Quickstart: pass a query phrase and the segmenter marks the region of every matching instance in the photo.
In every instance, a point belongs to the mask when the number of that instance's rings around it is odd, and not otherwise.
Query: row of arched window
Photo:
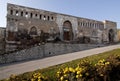
[[[87,22],[78,22],[78,26],[82,28],[87,27],[88,28],[99,29],[103,29],[104,27],[105,26],[101,23],[97,23]]]
[[[13,18],[7,18],[8,21],[17,22],[18,20],[19,19]]]
[[[10,15],[20,16],[23,17],[30,18],[34,18],[44,20],[53,21],[55,19],[53,18],[55,17],[46,15],[35,13],[25,11],[11,10],[10,11]]]

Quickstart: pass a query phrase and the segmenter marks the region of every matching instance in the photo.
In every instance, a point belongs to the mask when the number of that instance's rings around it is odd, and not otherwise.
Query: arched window
[[[28,12],[26,12],[25,15],[26,18],[28,18]]]
[[[37,35],[37,28],[33,26],[34,27],[31,27],[29,34],[32,35]]]
[[[48,17],[48,22],[50,19],[48,15]]]
[[[84,27],[85,26],[84,23],[84,21],[82,25]]]
[[[114,30],[112,29],[110,29],[108,33],[109,42],[111,43],[114,42]]]
[[[17,10],[15,15],[18,16],[19,15],[18,12]]]
[[[10,15],[13,15],[13,10],[10,10]]]
[[[54,19],[52,15],[51,20],[53,20]]]
[[[39,14],[35,14],[36,19],[38,15]]]
[[[23,10],[21,13],[21,16],[23,16]]]
[[[46,17],[45,14],[43,20],[46,20]]]
[[[40,13],[39,18],[40,19],[42,19],[42,15]]]
[[[30,18],[34,17],[33,16],[32,12],[30,15]]]

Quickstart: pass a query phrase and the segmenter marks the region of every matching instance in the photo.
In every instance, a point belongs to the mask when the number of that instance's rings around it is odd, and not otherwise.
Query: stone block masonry
[[[47,43],[47,44],[34,47],[27,49],[25,49],[17,52],[1,55],[0,56],[0,64],[13,63],[13,62],[26,61],[35,59],[39,59],[47,57],[52,56],[63,54],[74,52],[75,52],[88,49],[94,48],[98,46],[99,45],[84,44],[59,44]]]
[[[56,40],[56,38],[60,39],[63,42],[73,42],[88,43],[95,43],[93,44],[100,43],[102,44],[107,43],[112,43],[117,42],[117,23],[113,21],[108,20],[102,21],[95,20],[86,18],[78,17],[70,15],[53,12],[40,9],[38,9],[27,7],[20,5],[12,4],[8,3],[7,6],[7,11],[6,22],[7,20],[6,29],[6,38],[5,36],[6,42],[6,51],[9,51],[18,49],[22,47],[24,48],[25,46],[29,45],[34,45],[33,42],[34,42],[36,45],[39,40],[40,41],[44,42],[45,41]],[[28,41],[27,44],[27,45],[22,41]],[[36,42],[33,41],[38,41]]]

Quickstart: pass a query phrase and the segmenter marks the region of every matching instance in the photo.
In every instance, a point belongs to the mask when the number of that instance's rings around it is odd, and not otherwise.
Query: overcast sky
[[[119,29],[120,27],[120,0],[0,0],[0,27],[6,27],[6,13],[7,11],[6,6],[7,8],[7,3],[10,3],[24,6],[40,9],[46,10],[50,11],[55,12],[66,14],[72,15],[75,16],[87,18],[101,21],[108,20],[109,20],[117,22],[118,26]]]

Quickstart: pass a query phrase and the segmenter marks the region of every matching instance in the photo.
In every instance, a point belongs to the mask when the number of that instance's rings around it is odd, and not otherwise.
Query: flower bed
[[[101,54],[88,57],[80,59],[66,63],[60,65],[54,66],[47,68],[39,70],[33,71],[35,72],[30,72],[19,75],[11,75],[9,79],[2,80],[5,81],[119,81],[120,79],[120,49],[118,49],[108,52],[106,52]]]

